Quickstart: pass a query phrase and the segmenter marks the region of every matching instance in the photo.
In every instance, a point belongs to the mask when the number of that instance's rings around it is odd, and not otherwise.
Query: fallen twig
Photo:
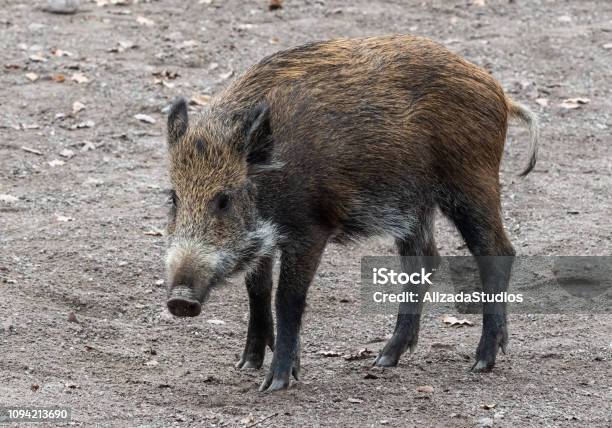
[[[37,155],[42,155],[42,152],[39,151],[25,146],[22,146],[21,149],[27,152]]]

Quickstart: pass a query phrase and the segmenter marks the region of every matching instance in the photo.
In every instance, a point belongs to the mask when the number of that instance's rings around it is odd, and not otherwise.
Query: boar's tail
[[[532,171],[536,163],[538,151],[539,137],[539,124],[537,116],[525,106],[516,102],[507,97],[506,101],[508,108],[508,113],[510,117],[518,120],[528,126],[530,135],[529,162],[525,169],[518,176],[524,177]]]

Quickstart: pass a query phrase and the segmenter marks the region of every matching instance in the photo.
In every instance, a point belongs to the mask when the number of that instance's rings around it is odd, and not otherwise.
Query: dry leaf
[[[26,73],[25,75],[27,79],[28,79],[33,82],[38,80],[39,78],[39,76],[35,73]]]
[[[199,43],[195,40],[187,40],[178,45],[178,49],[190,49],[196,47],[198,44]]]
[[[373,354],[369,349],[365,348],[361,349],[357,353],[344,355],[343,357],[346,361],[350,361],[366,359],[370,358]]]
[[[115,5],[122,6],[127,5],[129,4],[129,0],[95,0],[96,4],[100,7],[104,7],[108,5]]]
[[[560,107],[567,109],[575,109],[579,108],[583,105],[590,103],[590,99],[586,98],[582,98],[578,97],[579,98],[570,98],[565,100],[560,103]]]
[[[34,62],[46,62],[47,60],[43,55],[39,54],[34,54],[29,56],[29,59]]]
[[[251,412],[248,416],[241,419],[240,422],[242,425],[251,426],[256,420],[256,418]]]
[[[64,56],[68,57],[72,57],[74,55],[70,52],[59,49],[54,49],[52,50],[51,51],[52,55],[56,56],[57,57],[64,57]]]
[[[155,228],[151,228],[153,229],[144,232],[145,235],[152,236],[163,236],[163,231],[159,229]]]
[[[129,49],[133,49],[137,47],[138,46],[134,43],[130,41],[126,40],[122,41],[120,41],[119,40],[118,45],[125,50]]]
[[[116,46],[107,50],[110,52],[116,53],[120,53],[130,49],[134,49],[138,47],[136,44],[130,41],[118,41]]]
[[[99,179],[91,178],[93,177],[88,177],[83,184],[84,185],[89,185],[96,186],[96,187],[104,183],[104,181]]]
[[[76,114],[81,111],[85,109],[85,105],[78,101],[74,101],[72,105],[72,110],[73,114]]]
[[[58,154],[63,157],[70,158],[74,157],[75,153],[71,150],[67,149],[64,149]]]
[[[0,194],[0,202],[10,204],[18,201],[18,198],[14,196],[6,194]]]
[[[54,160],[48,162],[49,165],[53,167],[60,166],[62,166],[66,163],[63,161],[58,159],[54,159]]]
[[[326,357],[336,357],[340,356],[340,353],[335,351],[327,350],[321,350],[323,351],[319,351],[318,354],[323,356]]]
[[[448,350],[452,350],[454,349],[454,345],[450,344],[435,342],[431,344],[431,348],[433,349]]]
[[[96,147],[93,143],[89,141],[85,141],[82,146],[81,149],[82,152],[86,152],[91,150],[95,150],[96,148]]]
[[[9,63],[4,65],[5,68],[10,70],[11,69],[16,70],[21,69],[21,65],[12,63]]]
[[[52,75],[51,78],[52,80],[59,83],[63,83],[65,80],[66,79],[64,75],[62,74],[54,74],[56,75]]]
[[[71,80],[75,81],[75,82],[80,84],[89,82],[89,80],[84,74],[80,73],[75,73],[71,76]]]
[[[146,26],[154,26],[155,24],[156,23],[152,20],[143,16],[137,16],[136,20],[138,24]]]
[[[434,392],[434,388],[432,386],[428,385],[423,385],[425,386],[418,386],[416,389],[417,392],[426,393],[432,393]]]
[[[174,88],[175,84],[167,81],[163,79],[157,78],[155,79],[154,80],[154,84],[156,84],[161,85],[168,88]]]
[[[137,114],[133,117],[136,119],[142,122],[149,123],[147,124],[152,124],[156,123],[156,120],[152,117],[148,115],[144,114]]]
[[[173,80],[180,76],[178,72],[165,69],[161,71],[156,71],[151,74],[161,79]]]
[[[95,122],[91,120],[89,120],[87,121],[78,123],[71,126],[70,129],[74,130],[75,129],[91,128],[95,126]]]
[[[449,324],[451,326],[474,326],[473,322],[470,321],[464,318],[465,319],[459,319],[453,316],[445,315],[442,320],[445,324]]]
[[[42,10],[50,13],[61,14],[73,14],[77,12],[79,5],[79,0],[48,0],[47,3],[46,8]]]
[[[220,74],[219,76],[221,80],[225,80],[229,78],[234,74],[234,70],[232,69],[231,68],[228,72]]]
[[[208,104],[211,98],[211,96],[207,95],[196,95],[192,96],[189,102],[190,104],[194,105],[203,106]]]
[[[269,5],[268,7],[270,11],[271,11],[283,8],[282,7],[282,0],[271,0],[269,1]]]

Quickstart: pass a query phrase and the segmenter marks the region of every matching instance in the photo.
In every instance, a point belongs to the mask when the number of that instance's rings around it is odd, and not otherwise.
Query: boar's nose
[[[195,297],[193,292],[190,288],[184,287],[176,287],[171,290],[167,304],[168,309],[171,314],[178,317],[194,317],[200,314],[202,307],[199,301]]]

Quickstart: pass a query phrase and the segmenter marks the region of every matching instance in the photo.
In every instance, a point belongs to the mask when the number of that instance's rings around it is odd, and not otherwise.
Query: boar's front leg
[[[273,257],[263,257],[258,263],[255,269],[247,274],[246,279],[246,285],[249,296],[249,304],[250,312],[246,344],[241,358],[237,365],[237,368],[244,369],[258,369],[262,366],[265,355],[265,351],[266,345],[274,350],[274,328],[271,310],[272,277]]]
[[[294,237],[290,240],[291,244],[282,249],[281,263],[278,287],[276,295],[276,310],[277,332],[276,345],[269,372],[260,387],[260,391],[274,391],[288,388],[291,374],[298,380],[300,367],[299,362],[299,336],[302,317],[306,303],[307,291],[316,271],[328,238],[324,233],[314,233],[307,236]]]

